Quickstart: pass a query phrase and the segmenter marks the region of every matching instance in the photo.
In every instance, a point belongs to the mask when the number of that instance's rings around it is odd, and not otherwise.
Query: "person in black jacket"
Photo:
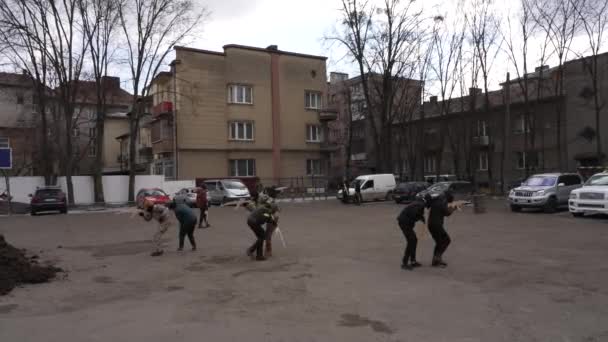
[[[446,191],[445,193],[435,198],[431,199],[429,216],[428,221],[428,228],[431,235],[435,242],[435,246],[432,263],[432,267],[446,267],[448,264],[443,261],[442,256],[451,242],[450,238],[444,227],[444,218],[451,215],[456,209],[455,207],[450,207],[449,204],[453,202],[454,198],[450,191]]]
[[[361,205],[362,200],[361,189],[361,183],[364,181],[360,180],[355,180],[355,202],[357,205]]]
[[[401,229],[406,240],[406,246],[402,262],[401,268],[408,270],[422,266],[416,260],[417,237],[414,230],[415,225],[418,220],[425,223],[424,212],[425,208],[428,207],[424,199],[418,198],[403,209],[397,219],[400,229]]]

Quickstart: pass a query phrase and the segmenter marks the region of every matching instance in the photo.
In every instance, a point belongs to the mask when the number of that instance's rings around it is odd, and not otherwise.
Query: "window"
[[[91,140],[94,140],[96,137],[96,127],[90,127],[89,130],[89,138],[90,136]]]
[[[477,136],[480,137],[486,137],[487,135],[487,125],[485,120],[479,120],[477,123]]]
[[[24,95],[21,91],[17,92],[16,97],[17,104],[24,104]]]
[[[8,137],[0,137],[0,148],[9,148],[10,146],[10,141]]]
[[[538,168],[539,164],[540,157],[538,152],[516,152],[517,164],[517,168],[520,169],[533,169]]]
[[[254,176],[256,175],[255,164],[255,159],[239,159],[235,160],[229,160],[230,175],[231,177]]]
[[[321,93],[317,92],[306,92],[305,95],[305,108],[310,109],[320,109],[321,107]]]
[[[514,124],[513,127],[513,132],[517,134],[523,134],[524,132],[524,127],[526,127],[526,132],[529,133],[530,131],[529,123],[527,124],[524,122],[526,121],[524,116],[522,115],[516,119]]]
[[[250,141],[254,140],[253,136],[254,126],[253,122],[229,122],[229,139],[232,140]]]
[[[317,159],[307,159],[306,163],[306,173],[308,176],[321,175],[323,174],[321,164],[321,160]]]
[[[487,171],[488,169],[488,153],[484,151],[479,153],[479,171]]]
[[[253,104],[252,95],[252,87],[245,85],[228,85],[228,103],[239,104]]]
[[[75,126],[77,127],[73,127],[72,132],[72,137],[74,138],[78,138],[80,136],[80,132],[79,127]]]
[[[435,157],[425,157],[424,160],[424,169],[425,173],[431,173],[435,172],[436,165],[436,161]]]
[[[564,183],[564,186],[568,186],[579,185],[581,184],[581,178],[575,175],[564,175],[559,178],[558,183]]]
[[[321,128],[319,125],[307,125],[306,128],[307,131],[306,136],[306,141],[309,142],[317,142],[317,143],[322,141],[322,137]]]
[[[96,147],[96,143],[93,139],[89,145],[88,150],[88,156],[91,157],[96,157],[97,151]]]

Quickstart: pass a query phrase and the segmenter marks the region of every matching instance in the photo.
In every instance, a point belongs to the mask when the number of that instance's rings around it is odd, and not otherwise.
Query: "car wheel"
[[[392,192],[388,192],[385,198],[386,201],[390,201],[393,200],[393,194]]]
[[[61,209],[60,212],[62,214],[67,214],[68,212],[67,206],[66,208]]]
[[[397,204],[401,204],[401,200],[397,199],[395,199],[395,203]]]
[[[31,216],[36,216],[37,214],[37,212],[36,211],[32,209],[31,212]]]
[[[510,207],[512,212],[519,212],[521,211],[521,207],[515,205],[511,205]]]
[[[576,212],[574,212],[572,213],[573,217],[579,218],[584,216],[584,213]]]
[[[547,213],[555,213],[557,210],[558,203],[555,197],[550,197],[547,201],[543,209],[544,212]]]

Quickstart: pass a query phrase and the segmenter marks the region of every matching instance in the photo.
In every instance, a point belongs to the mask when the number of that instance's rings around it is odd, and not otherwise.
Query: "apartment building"
[[[260,48],[238,45],[225,45],[222,53],[176,46],[176,58],[171,64],[171,71],[158,73],[152,84],[153,102],[151,129],[154,158],[154,171],[169,178],[188,179],[199,177],[256,176],[271,183],[286,178],[308,176],[324,176],[327,172],[328,155],[332,149],[325,145],[326,123],[334,119],[336,114],[324,108],[327,92],[326,69],[326,57],[301,54],[279,50],[276,45]]]

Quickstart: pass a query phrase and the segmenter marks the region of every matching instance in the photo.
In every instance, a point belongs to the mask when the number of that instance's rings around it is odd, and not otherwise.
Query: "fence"
[[[312,176],[302,176],[302,177],[276,178],[264,178],[260,179],[260,183],[264,186],[272,186],[283,187],[287,188],[277,196],[282,199],[311,198],[327,198],[336,195],[338,187],[338,180],[330,177]]]
[[[128,203],[128,192],[129,176],[102,176],[102,183],[105,202],[102,204],[124,204]],[[9,177],[12,202],[29,203],[30,201],[29,194],[33,194],[38,187],[44,186],[44,177]],[[165,181],[163,176],[156,176],[143,175],[139,176],[135,176],[135,192],[142,188],[161,188],[171,196],[181,188],[194,186],[194,180],[182,181]],[[96,204],[94,200],[94,188],[93,177],[89,176],[73,176],[72,180],[74,191],[74,204],[79,205],[91,205]],[[56,185],[61,187],[63,191],[67,193],[67,185],[65,177],[59,177]],[[4,180],[0,180],[0,193],[6,192],[6,185]]]

